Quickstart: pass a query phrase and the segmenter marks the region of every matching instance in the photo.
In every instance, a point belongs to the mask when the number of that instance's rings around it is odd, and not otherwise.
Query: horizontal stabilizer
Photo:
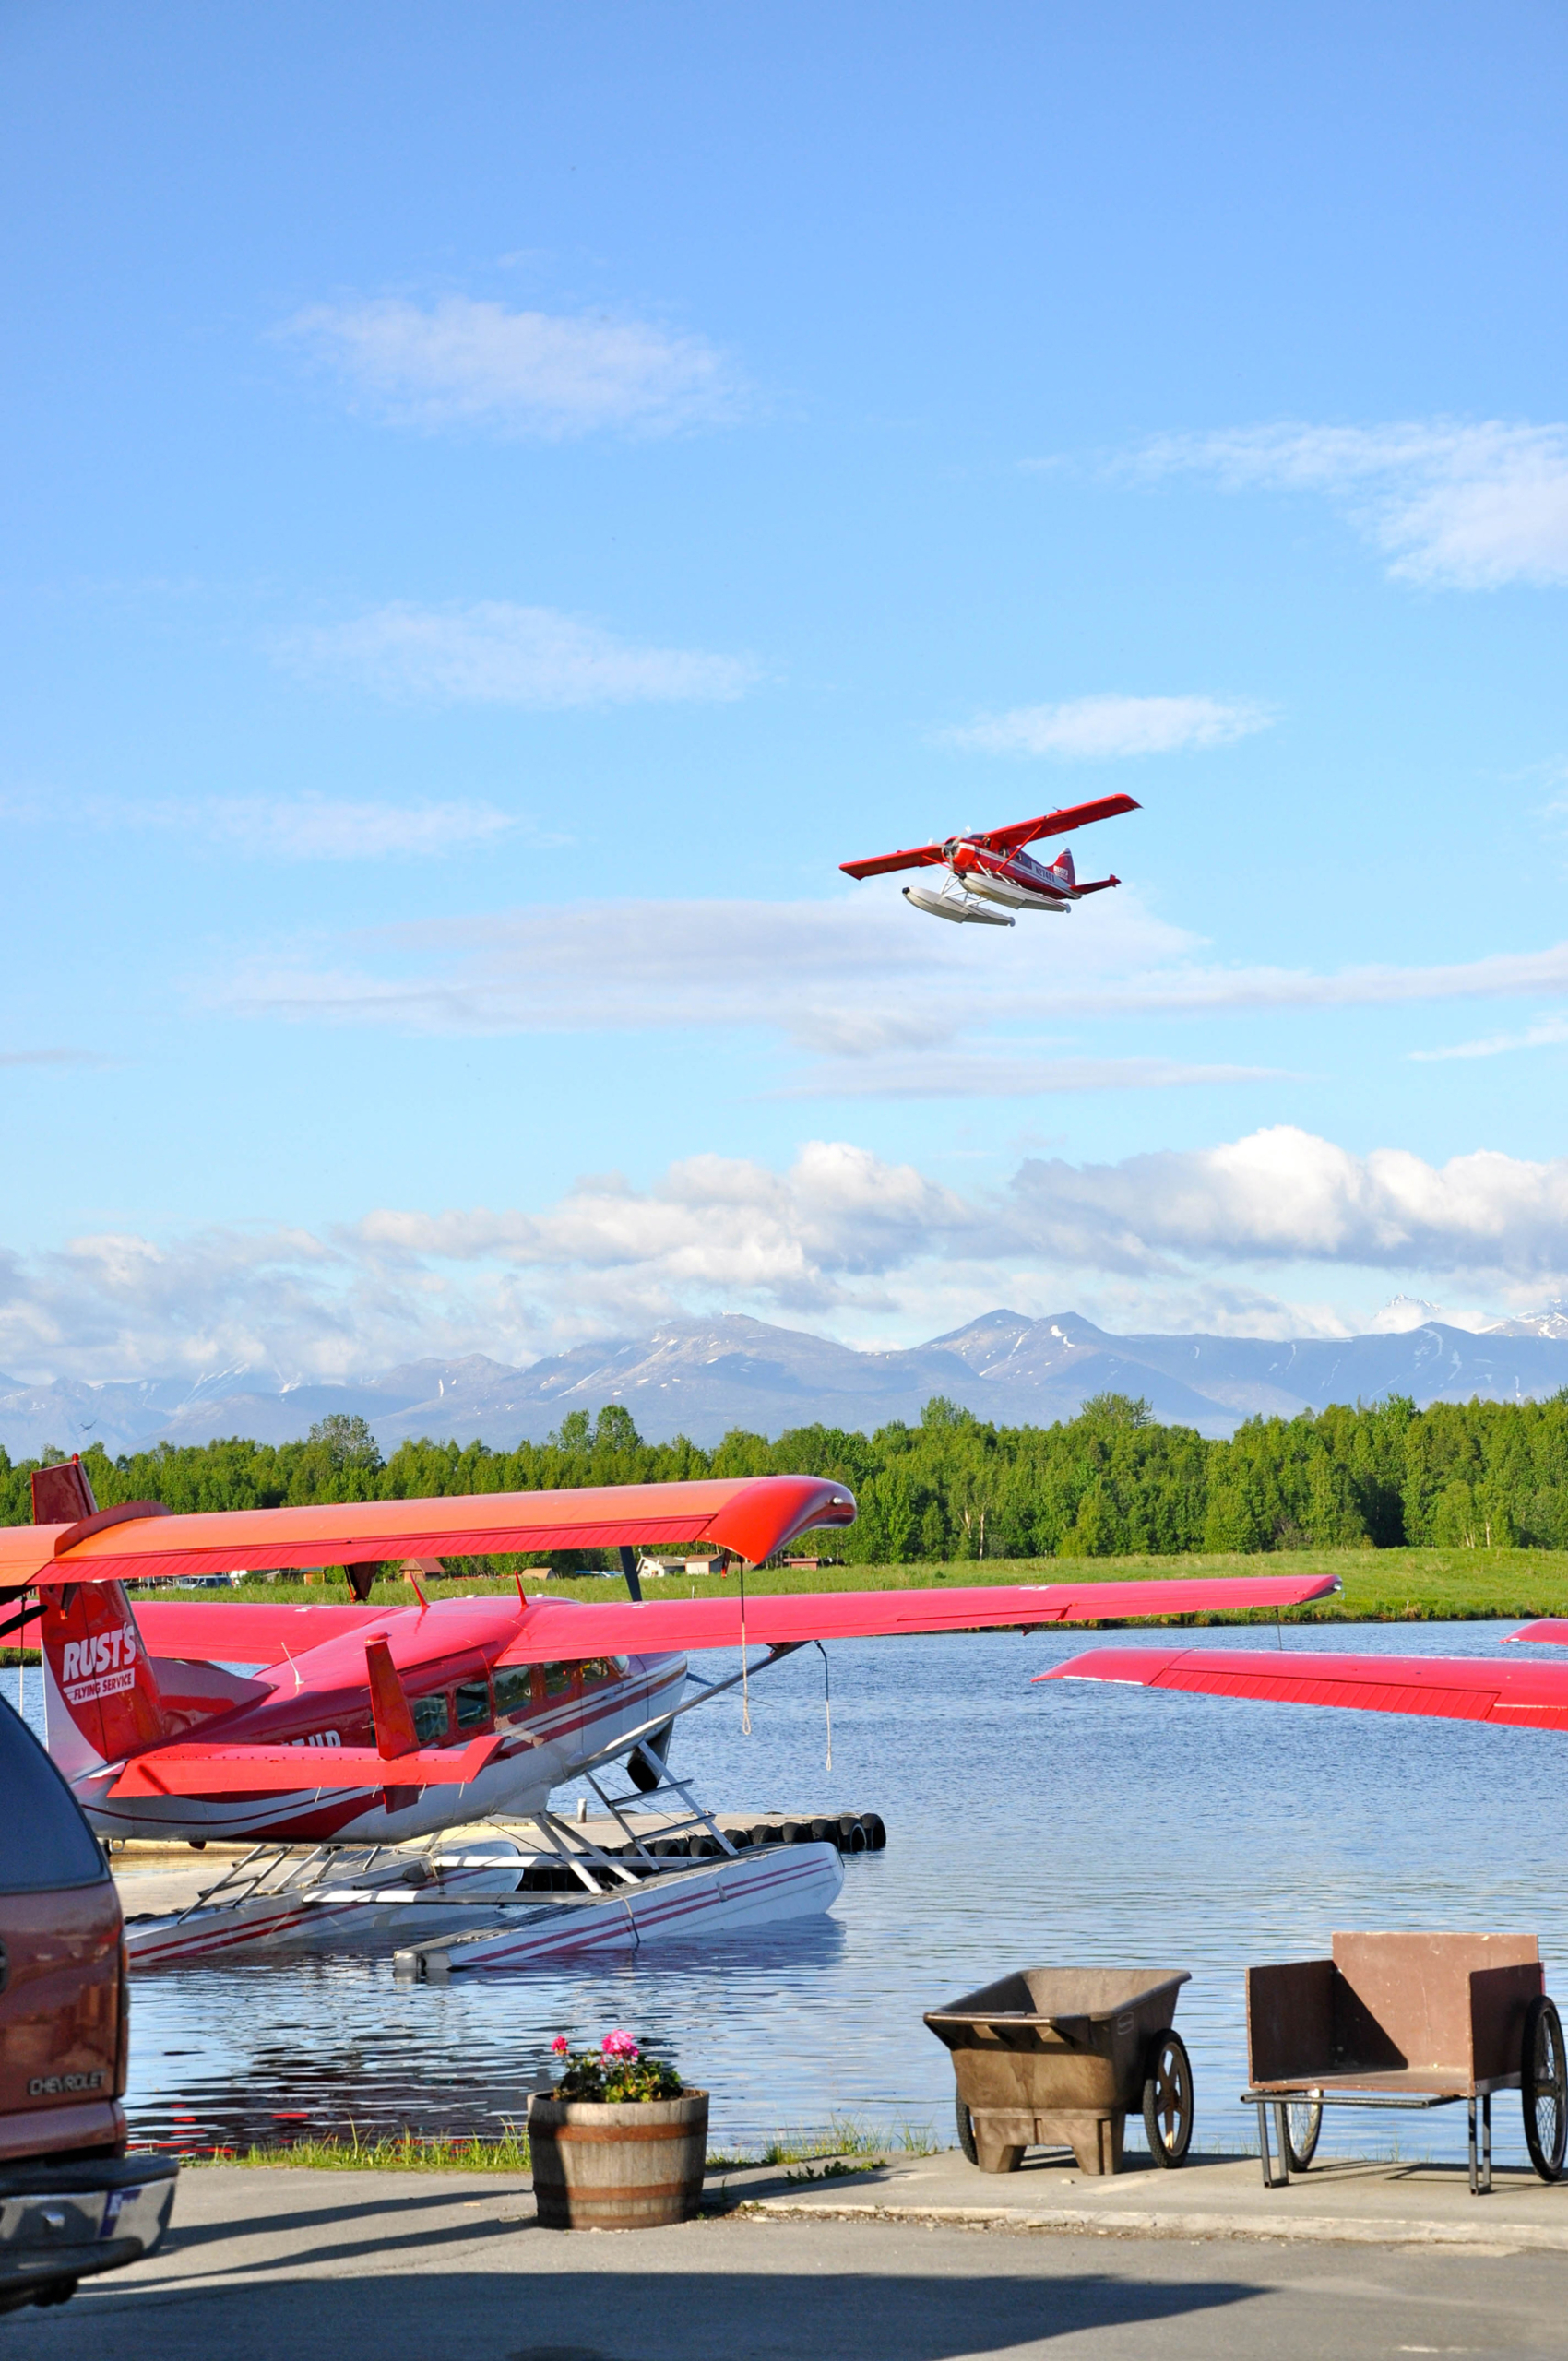
[[[492,1733],[459,1748],[424,1750],[398,1756],[394,1766],[374,1749],[362,1747],[238,1746],[170,1745],[131,1759],[109,1792],[113,1797],[210,1797],[258,1794],[312,1794],[385,1786],[394,1771],[398,1787],[468,1785],[475,1779],[502,1743],[503,1733]]]
[[[1291,1653],[1207,1648],[1123,1648],[1095,1650],[1036,1677],[1038,1680],[1081,1679],[1127,1683],[1194,1694],[1450,1718],[1518,1727],[1568,1729],[1568,1666],[1492,1662],[1485,1658],[1401,1657],[1379,1655],[1354,1655],[1303,1649]]]

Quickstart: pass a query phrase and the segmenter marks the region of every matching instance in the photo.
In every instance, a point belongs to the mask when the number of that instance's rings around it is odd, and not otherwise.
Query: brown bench
[[[1532,2162],[1543,2179],[1557,2179],[1562,2169],[1568,2111],[1562,2026],[1545,1990],[1537,1939],[1525,1935],[1350,1932],[1332,1936],[1332,1958],[1249,1968],[1247,1996],[1250,2089],[1241,2096],[1257,2108],[1265,2186],[1280,2187],[1311,2161],[1325,2104],[1395,2108],[1467,2103],[1470,2189],[1488,2194],[1491,2186],[1491,2097],[1499,2090],[1522,2089],[1526,2139]],[[1267,2118],[1274,2118],[1280,2169],[1273,2171]]]

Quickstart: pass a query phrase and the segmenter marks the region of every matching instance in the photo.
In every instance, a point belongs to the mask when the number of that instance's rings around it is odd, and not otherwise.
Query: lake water
[[[1532,1930],[1568,2006],[1568,1898],[1564,1895],[1561,1737],[1443,1722],[1187,1697],[1092,1683],[1030,1688],[1030,1675],[1090,1645],[1147,1644],[1154,1634],[972,1635],[836,1644],[832,1650],[833,1770],[825,1767],[822,1658],[804,1650],[755,1680],[749,1738],[733,1692],[678,1726],[676,1763],[714,1808],[814,1812],[876,1809],[888,1824],[887,1850],[851,1858],[832,1916],[701,1949],[659,1948],[590,1969],[412,1987],[394,1982],[389,1959],[301,1957],[146,1975],[135,1982],[130,2116],[137,2138],[197,2146],[336,2130],[491,2133],[525,2114],[528,2092],[548,2079],[550,2039],[560,2031],[583,2043],[626,2024],[711,2092],[714,2143],[743,2148],[782,2127],[824,2126],[837,2111],[885,2127],[908,2121],[951,2140],[952,2070],[921,2011],[1025,1964],[1142,1964],[1193,1972],[1176,2020],[1193,2054],[1202,2148],[1248,2144],[1242,1971],[1247,1963],[1317,1955],[1340,1927]],[[1286,1628],[1286,1651],[1491,1655],[1509,1625]],[[1463,2108],[1375,2121],[1349,2112],[1329,2117],[1324,2147],[1462,2156]],[[1499,2161],[1523,2161],[1516,2100],[1497,2103]],[[1193,1643],[1216,1649],[1269,1642],[1258,1630],[1195,1632]]]

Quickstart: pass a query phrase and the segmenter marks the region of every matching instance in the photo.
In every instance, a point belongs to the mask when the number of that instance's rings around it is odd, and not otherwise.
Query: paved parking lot
[[[1225,2236],[1095,2234],[862,2215],[741,2213],[663,2231],[561,2235],[538,2228],[526,2182],[495,2177],[211,2169],[184,2177],[170,2243],[148,2263],[86,2287],[62,2310],[16,2314],[0,2325],[7,2356],[65,2361],[960,2361],[960,2356],[1084,2356],[1084,2361],[1296,2360],[1432,2354],[1562,2354],[1568,2347],[1568,2256],[1538,2248],[1510,2251],[1501,2218],[1494,2243],[1455,2249]],[[799,2192],[823,2205],[852,2195],[858,2183]]]

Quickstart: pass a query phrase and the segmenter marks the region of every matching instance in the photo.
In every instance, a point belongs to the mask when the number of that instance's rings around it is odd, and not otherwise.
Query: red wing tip
[[[1522,1643],[1554,1645],[1568,1645],[1568,1619],[1547,1618],[1526,1624],[1519,1629],[1503,1636],[1503,1644]]]

